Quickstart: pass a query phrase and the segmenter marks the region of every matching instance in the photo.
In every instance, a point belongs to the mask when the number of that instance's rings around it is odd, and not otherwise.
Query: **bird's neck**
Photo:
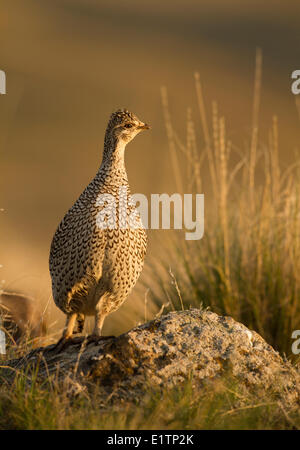
[[[127,181],[127,175],[125,165],[125,149],[126,145],[124,142],[116,141],[113,142],[109,140],[105,140],[104,146],[103,157],[99,172],[105,171],[108,175],[111,173],[116,175],[121,178],[125,178]]]

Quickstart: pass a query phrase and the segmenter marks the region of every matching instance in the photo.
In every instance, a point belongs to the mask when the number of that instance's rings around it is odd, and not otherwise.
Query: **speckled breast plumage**
[[[81,312],[87,315],[94,314],[95,306],[100,298],[105,295],[105,309],[108,313],[114,311],[123,303],[134,286],[142,270],[145,256],[147,243],[145,230],[140,221],[139,216],[135,213],[136,221],[141,225],[134,228],[121,228],[119,221],[119,197],[120,187],[126,190],[127,216],[132,215],[134,208],[129,201],[129,188],[126,176],[121,172],[114,173],[104,167],[87,187],[63,219],[55,233],[51,246],[49,263],[52,282],[53,297],[56,304],[66,314],[73,312]],[[116,202],[116,226],[112,229],[99,227],[97,219],[104,205],[99,205],[99,195],[108,194],[115,196]]]

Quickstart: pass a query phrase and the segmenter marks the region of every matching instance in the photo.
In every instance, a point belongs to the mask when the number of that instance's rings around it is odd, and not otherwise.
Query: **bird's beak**
[[[137,127],[142,130],[147,130],[151,128],[148,124],[142,123],[144,124],[141,124]]]

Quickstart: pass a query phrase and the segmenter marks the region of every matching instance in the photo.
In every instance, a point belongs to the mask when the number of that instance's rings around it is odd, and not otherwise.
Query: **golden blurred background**
[[[260,140],[266,140],[273,114],[277,114],[280,128],[280,156],[284,165],[291,164],[299,141],[299,123],[294,97],[291,93],[291,72],[300,68],[299,33],[300,2],[261,1],[209,0],[198,2],[190,0],[157,1],[117,0],[2,0],[0,19],[1,38],[0,67],[7,75],[7,94],[0,97],[1,199],[1,245],[0,262],[3,266],[0,275],[4,288],[32,295],[46,311],[54,329],[61,327],[64,319],[52,301],[48,262],[49,247],[53,233],[62,217],[97,171],[101,161],[103,135],[110,112],[120,107],[126,107],[152,126],[151,132],[138,137],[127,149],[127,168],[132,192],[150,193],[177,192],[171,169],[159,89],[163,84],[168,88],[170,107],[176,130],[184,135],[187,107],[191,106],[197,115],[193,76],[195,70],[200,72],[207,108],[215,99],[229,126],[232,139],[243,149],[245,139],[250,136],[255,56],[256,46],[263,50],[263,72],[260,117]],[[140,282],[122,309],[124,314],[116,313],[105,322],[104,334],[125,331],[135,324],[143,307],[145,288]],[[150,243],[148,253],[153,256],[158,249],[155,243],[156,236],[165,231],[149,231]]]

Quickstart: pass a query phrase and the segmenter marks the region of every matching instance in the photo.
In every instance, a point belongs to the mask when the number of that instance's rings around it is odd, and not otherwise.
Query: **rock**
[[[186,311],[172,312],[133,329],[119,337],[106,339],[97,343],[88,343],[81,338],[76,338],[74,342],[59,354],[55,353],[54,345],[32,351],[24,358],[7,362],[8,366],[20,370],[30,364],[36,365],[39,361],[39,377],[45,377],[57,371],[58,364],[61,378],[76,380],[76,391],[81,390],[81,386],[87,386],[96,383],[102,388],[104,397],[109,396],[113,400],[140,400],[148,388],[144,387],[172,386],[186,380],[191,372],[200,389],[204,382],[224,377],[229,373],[245,390],[258,389],[275,392],[278,399],[286,405],[294,405],[299,402],[300,384],[300,375],[288,361],[283,361],[280,355],[255,332],[250,330],[230,317],[222,317],[208,310],[191,309]]]

